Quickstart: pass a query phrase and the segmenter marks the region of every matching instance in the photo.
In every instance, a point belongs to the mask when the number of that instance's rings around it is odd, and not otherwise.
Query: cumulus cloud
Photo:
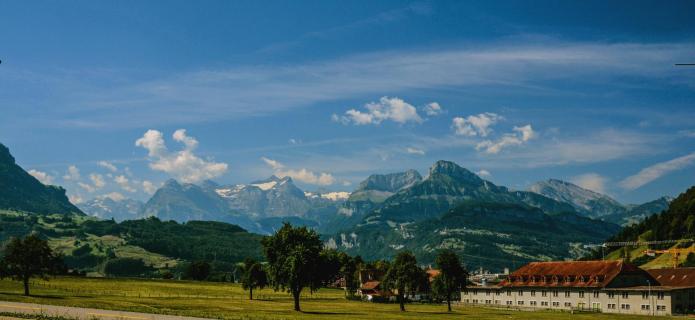
[[[331,185],[335,183],[335,178],[329,173],[324,172],[316,173],[305,168],[296,170],[294,169],[285,169],[285,165],[275,160],[264,157],[260,159],[273,169],[277,177],[289,177],[295,180],[310,184],[321,185]]]
[[[86,191],[90,193],[92,193],[96,191],[96,188],[93,186],[87,183],[81,182],[77,182],[78,186],[85,190]]]
[[[130,185],[130,182],[128,178],[123,175],[119,175],[114,178],[115,182],[124,190],[132,193],[137,191],[135,188]]]
[[[495,141],[490,140],[486,140],[481,142],[476,145],[476,150],[482,150],[488,154],[496,154],[505,148],[511,146],[516,146],[521,145],[534,138],[536,134],[535,133],[530,125],[526,125],[518,128],[516,125],[513,129],[514,133],[508,133],[504,135],[499,139]]]
[[[216,162],[205,160],[194,154],[194,150],[198,145],[198,141],[194,138],[187,135],[185,129],[180,129],[175,131],[172,137],[175,141],[183,144],[184,148],[177,152],[170,152],[167,148],[161,132],[156,130],[149,130],[140,138],[134,144],[147,149],[150,162],[149,167],[154,170],[165,172],[184,182],[192,183],[214,178],[223,174],[227,171],[228,167],[227,163]]]
[[[371,124],[377,125],[385,121],[392,121],[400,124],[404,124],[410,122],[421,123],[423,120],[418,113],[416,108],[412,105],[399,98],[392,98],[384,96],[377,102],[371,102],[364,105],[365,111],[360,111],[355,109],[351,109],[345,112],[344,116],[333,115],[333,120],[338,121],[344,124],[364,125]]]
[[[142,186],[145,193],[149,194],[153,194],[156,192],[157,188],[151,181],[145,180],[143,181],[142,182]]]
[[[121,201],[125,199],[126,197],[122,194],[118,192],[110,192],[112,193],[105,194],[100,197],[101,198],[109,198],[114,201]]]
[[[105,182],[103,176],[100,174],[91,173],[89,177],[93,184],[96,189],[100,189],[104,187],[105,186]]]
[[[435,102],[431,102],[423,107],[424,112],[429,116],[436,116],[441,114],[444,113],[444,109],[441,107],[439,103]]]
[[[493,131],[491,127],[504,118],[494,113],[482,113],[477,115],[471,115],[467,117],[455,117],[452,121],[452,126],[456,135],[471,136],[477,136],[486,137]]]
[[[695,163],[695,152],[670,160],[652,165],[643,169],[634,175],[626,178],[620,182],[620,186],[625,189],[632,190],[639,188],[671,172],[682,169]]]
[[[69,195],[68,198],[71,203],[75,204],[79,204],[84,202],[84,198],[82,196],[78,195]]]
[[[64,180],[69,181],[75,181],[79,180],[81,176],[79,170],[76,166],[72,165],[70,167],[69,165],[67,172],[63,177]]]
[[[482,169],[476,172],[476,173],[479,177],[486,178],[490,177],[491,175],[491,174],[488,170]]]
[[[406,147],[406,152],[410,154],[421,155],[425,155],[425,151],[424,150],[412,147],[408,147],[407,149]]]
[[[48,185],[53,184],[53,176],[50,175],[45,172],[40,171],[32,169],[27,172],[31,175],[45,185]]]
[[[117,172],[118,170],[118,168],[114,165],[111,163],[107,161],[100,161],[96,164],[99,166],[107,169],[108,170],[112,172]]]
[[[583,188],[599,193],[606,194],[606,188],[605,188],[607,180],[606,178],[596,173],[588,173],[581,175],[577,176],[571,179],[571,182]]]

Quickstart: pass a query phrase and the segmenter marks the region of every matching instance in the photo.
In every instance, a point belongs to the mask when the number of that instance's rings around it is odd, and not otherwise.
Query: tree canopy
[[[258,288],[263,289],[268,283],[267,276],[262,264],[248,257],[244,262],[241,267],[241,276],[240,281],[244,290],[249,290],[249,300],[253,300],[253,289]]]
[[[440,273],[436,276],[433,288],[436,294],[443,297],[447,303],[448,312],[451,312],[451,306],[452,294],[460,292],[461,287],[465,287],[467,279],[468,273],[461,263],[457,255],[452,250],[445,250],[440,252],[435,261]]]
[[[24,295],[29,296],[29,280],[33,277],[40,277],[47,280],[47,275],[53,274],[59,271],[62,266],[62,259],[58,256],[56,256],[49,246],[47,241],[42,239],[37,234],[32,234],[23,239],[19,238],[12,238],[5,248],[5,254],[2,263],[2,276],[8,276],[18,281],[22,281],[24,286]]]
[[[386,273],[382,283],[385,289],[392,290],[397,296],[401,311],[405,311],[405,296],[409,293],[415,293],[423,284],[423,277],[427,277],[424,272],[417,264],[417,261],[414,255],[408,251],[403,251],[398,254]]]

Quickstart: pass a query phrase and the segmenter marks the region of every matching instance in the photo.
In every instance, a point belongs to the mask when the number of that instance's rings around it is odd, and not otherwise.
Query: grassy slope
[[[622,316],[603,314],[575,314],[547,311],[531,312],[475,307],[456,307],[453,313],[446,313],[445,305],[413,304],[406,305],[408,312],[400,313],[396,304],[382,304],[344,300],[342,290],[330,289],[322,289],[313,295],[306,292],[302,302],[303,313],[291,312],[292,304],[290,296],[267,289],[254,292],[259,300],[247,301],[247,293],[234,284],[174,281],[80,278],[60,278],[47,281],[35,280],[32,284],[33,297],[26,298],[22,296],[20,283],[7,280],[0,281],[0,300],[131,311],[229,319],[381,319],[560,319],[649,319],[643,316]]]

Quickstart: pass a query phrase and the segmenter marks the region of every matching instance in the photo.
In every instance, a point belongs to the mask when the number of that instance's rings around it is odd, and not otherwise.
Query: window
[[[566,307],[571,307],[572,306],[571,302],[565,302],[564,305]]]
[[[593,297],[595,298],[599,298],[599,291],[594,291],[593,293]]]
[[[650,310],[650,306],[648,305],[643,305],[645,304],[641,305],[641,310]]]
[[[541,306],[548,306],[548,302],[546,301],[541,301]]]
[[[496,290],[495,293],[496,296],[499,296],[500,294],[500,290]]]
[[[466,295],[468,295],[468,290],[463,290],[463,294]]]
[[[486,290],[485,294],[487,295],[485,296],[490,296],[490,290]]]
[[[523,296],[523,290],[519,290],[518,292],[518,296]]]
[[[601,304],[596,302],[593,302],[592,305],[592,309],[595,310],[600,310],[601,308]]]
[[[553,296],[554,297],[558,297],[558,292],[559,291],[555,290],[554,289],[552,297]]]
[[[478,291],[477,290],[473,290],[473,295],[477,295],[478,293]]]
[[[507,290],[506,294],[507,292],[507,296],[511,296],[511,290]]]
[[[531,290],[530,293],[530,294],[533,298],[534,296],[535,298],[536,292],[535,290]]]
[[[546,290],[542,290],[541,292],[541,296],[543,297],[547,297],[547,292]]]
[[[608,294],[607,294],[609,299],[614,299],[615,295],[615,293],[613,292],[608,292]]]
[[[517,300],[517,305],[524,305],[524,301],[520,300],[518,302]]]
[[[649,293],[645,291],[646,292],[642,292],[642,299],[648,299]]]
[[[623,291],[621,295],[622,299],[628,299],[629,295],[629,293],[625,291],[624,293]]]
[[[585,292],[583,291],[579,291],[579,298],[584,298]]]
[[[500,300],[495,300],[494,303],[495,304],[499,305],[500,304]]]
[[[471,301],[469,299],[465,299],[464,301],[465,303],[469,303]]]
[[[537,302],[535,301],[530,301],[529,305],[530,304],[532,306],[536,306],[537,304]]]
[[[513,302],[508,300],[507,302],[506,300],[506,304],[508,305],[512,305]]]
[[[630,304],[621,304],[621,309],[624,310],[630,310]]]
[[[493,302],[490,300],[485,300],[485,304],[490,304]]]
[[[616,304],[607,304],[607,308],[610,309],[616,309]]]
[[[478,303],[478,300],[477,299],[473,299],[473,303],[476,304]]]
[[[666,306],[664,305],[657,305],[656,308],[657,311],[666,311]]]
[[[556,302],[552,302],[552,306],[555,307],[559,307],[559,302],[555,301]]]
[[[566,298],[570,297],[570,291],[565,291],[565,296]]]
[[[662,292],[657,292],[657,299],[659,300],[663,300],[664,298],[664,293]]]

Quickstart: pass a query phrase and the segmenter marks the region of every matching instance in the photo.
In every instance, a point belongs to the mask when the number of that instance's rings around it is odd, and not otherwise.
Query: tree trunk
[[[451,304],[451,299],[449,295],[447,298],[447,302],[448,312],[451,312],[452,311]]]
[[[28,277],[24,277],[23,280],[24,290],[24,294],[25,296],[29,296],[30,295],[29,290],[29,279]]]
[[[301,311],[300,306],[299,297],[300,299],[300,294],[301,290],[297,289],[296,289],[291,293],[293,294],[294,302],[294,310],[297,311]]]
[[[403,294],[399,292],[398,297],[400,307],[400,311],[404,312],[406,311],[405,309],[404,302],[404,298]]]
[[[249,300],[253,300],[253,288],[251,287],[249,287]]]

